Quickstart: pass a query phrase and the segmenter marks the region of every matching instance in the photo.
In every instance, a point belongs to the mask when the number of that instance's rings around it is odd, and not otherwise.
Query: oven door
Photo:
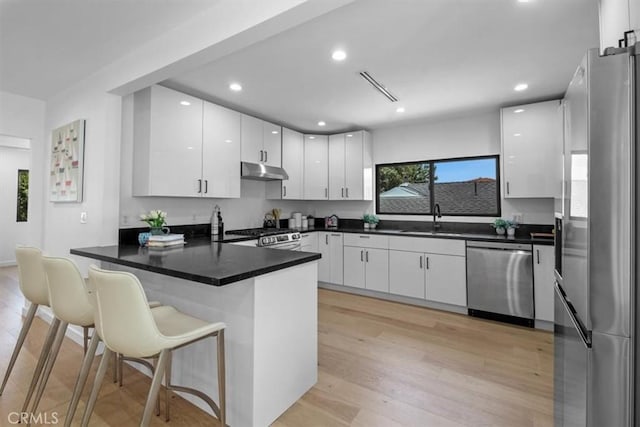
[[[301,243],[298,239],[298,241],[283,243],[270,246],[266,246],[267,248],[274,249],[285,250],[300,251],[301,249]]]

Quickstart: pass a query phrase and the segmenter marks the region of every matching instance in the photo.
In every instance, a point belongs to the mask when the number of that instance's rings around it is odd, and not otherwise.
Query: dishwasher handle
[[[490,249],[494,250],[521,251],[532,252],[533,250],[531,244],[514,243],[502,242],[495,242],[473,241],[467,241],[466,248]]]

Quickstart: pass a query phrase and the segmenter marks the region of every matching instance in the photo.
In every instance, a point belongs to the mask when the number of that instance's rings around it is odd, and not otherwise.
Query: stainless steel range
[[[267,247],[275,249],[294,250],[300,250],[301,246],[301,238],[300,233],[295,230],[287,229],[263,228],[255,228],[253,229],[229,230],[224,234],[242,236],[253,237],[256,239],[239,242],[236,243],[248,246]]]

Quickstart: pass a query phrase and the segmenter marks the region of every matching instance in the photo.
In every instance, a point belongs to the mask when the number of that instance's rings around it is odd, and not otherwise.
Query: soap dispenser
[[[216,236],[219,234],[219,227],[220,207],[217,205],[215,205],[212,212],[211,219],[211,235]]]

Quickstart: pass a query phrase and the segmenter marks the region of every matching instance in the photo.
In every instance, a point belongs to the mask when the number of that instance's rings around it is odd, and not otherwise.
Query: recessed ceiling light
[[[242,86],[238,83],[231,83],[229,86],[229,88],[233,91],[240,91],[242,90]]]
[[[514,88],[515,91],[523,91],[527,89],[528,88],[528,84],[524,83],[518,83]]]
[[[318,124],[318,126],[324,126],[327,124],[323,121],[319,121]]]
[[[194,147],[190,146],[186,148],[189,150],[193,150]]]
[[[513,135],[514,137],[518,137],[522,135],[519,133],[514,133]]]
[[[192,104],[191,103],[187,101],[181,101],[180,104],[184,106],[188,106]]]
[[[396,110],[397,113],[403,113],[405,112],[405,108],[403,107],[398,107]]]
[[[233,141],[229,139],[227,139],[223,142],[227,143],[231,143]]]
[[[525,110],[521,108],[519,109],[514,110],[514,113],[521,113],[525,111]]]
[[[309,136],[309,139],[315,139],[315,136]]]
[[[332,54],[332,59],[336,61],[343,61],[345,58],[346,60],[346,52],[345,52],[342,50],[334,50]]]
[[[280,132],[273,130],[275,131],[270,132],[273,134],[277,134]]]
[[[527,3],[531,0],[518,0],[519,3]]]
[[[350,138],[353,137],[353,136],[354,135],[350,134],[345,135]]]

